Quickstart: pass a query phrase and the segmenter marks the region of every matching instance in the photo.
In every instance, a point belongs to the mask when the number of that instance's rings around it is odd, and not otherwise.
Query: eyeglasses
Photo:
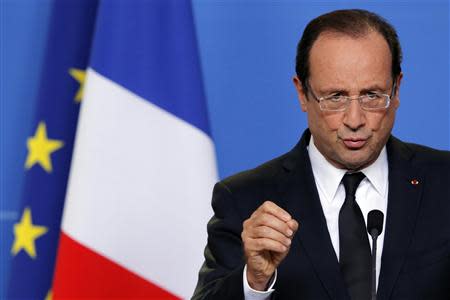
[[[307,82],[307,87],[311,94],[314,98],[319,104],[320,109],[323,111],[332,111],[337,112],[346,110],[350,104],[350,101],[354,100],[358,100],[362,109],[368,111],[373,111],[387,108],[389,107],[391,98],[392,98],[396,88],[396,84],[395,81],[392,87],[391,95],[381,93],[377,92],[370,92],[366,94],[358,96],[346,96],[336,93],[329,95],[321,97],[317,97],[312,90]]]

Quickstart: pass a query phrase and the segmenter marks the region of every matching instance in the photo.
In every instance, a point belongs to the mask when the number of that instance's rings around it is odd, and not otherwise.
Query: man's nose
[[[356,130],[365,125],[366,119],[365,112],[361,107],[360,102],[356,99],[352,99],[348,105],[347,109],[345,110],[344,121],[343,121],[346,126],[353,130]]]

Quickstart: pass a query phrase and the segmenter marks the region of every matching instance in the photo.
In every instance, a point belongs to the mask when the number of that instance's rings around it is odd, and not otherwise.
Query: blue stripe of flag
[[[123,0],[109,0],[100,4],[91,64],[94,70],[154,104],[186,121],[210,135],[206,106],[192,12],[191,2],[187,0],[139,0],[135,1]]]

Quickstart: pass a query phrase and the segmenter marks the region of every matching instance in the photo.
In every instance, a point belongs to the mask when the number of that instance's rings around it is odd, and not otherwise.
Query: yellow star
[[[47,294],[45,300],[52,300],[53,299],[52,290],[50,289]]]
[[[80,86],[75,97],[75,102],[80,103],[82,99],[83,95],[83,91],[86,74],[86,73],[84,70],[72,68],[69,71],[70,75],[80,84]]]
[[[62,141],[49,139],[47,137],[46,125],[42,120],[39,124],[34,136],[27,139],[27,143],[28,153],[25,165],[26,169],[29,169],[38,162],[42,167],[43,169],[49,173],[52,171],[52,163],[50,158],[50,154],[59,149],[63,147],[64,143]]]
[[[44,226],[36,226],[32,224],[32,220],[31,211],[27,206],[24,210],[22,217],[19,223],[14,224],[14,242],[12,247],[11,252],[14,256],[22,249],[32,258],[36,258],[35,240],[47,232],[48,228]]]

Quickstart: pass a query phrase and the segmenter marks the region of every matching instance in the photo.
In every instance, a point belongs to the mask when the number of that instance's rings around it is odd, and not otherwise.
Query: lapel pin
[[[419,183],[420,182],[416,179],[412,179],[411,182],[412,185],[418,185]]]

